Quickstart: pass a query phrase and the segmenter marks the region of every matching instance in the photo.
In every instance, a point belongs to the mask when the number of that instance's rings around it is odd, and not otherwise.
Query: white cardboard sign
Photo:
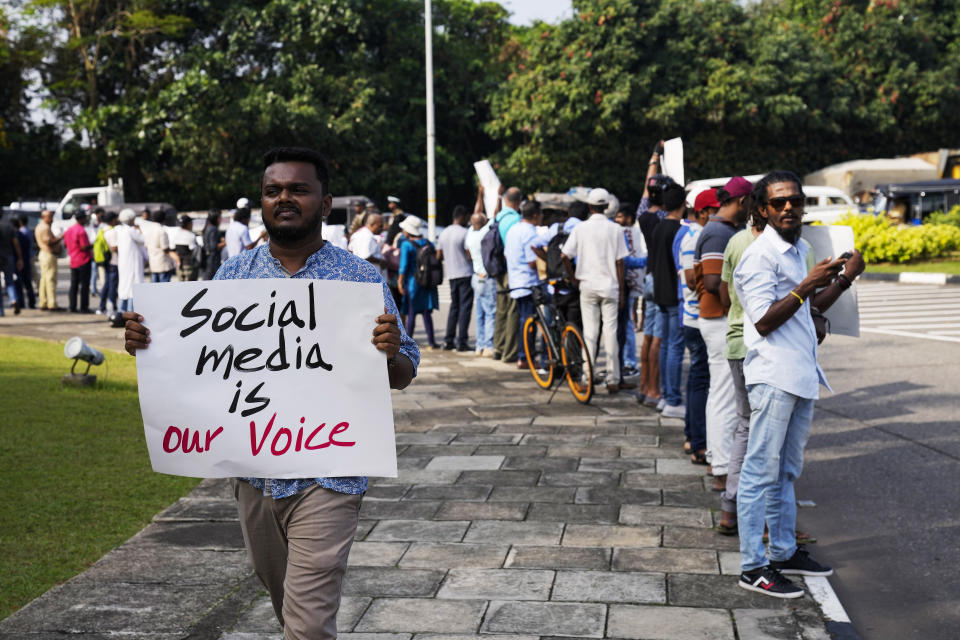
[[[383,292],[381,284],[301,279],[250,279],[135,285],[135,305],[150,331],[151,344],[137,355],[139,396],[150,460],[155,472],[192,477],[231,477],[304,478],[366,475],[396,477],[397,470],[392,408],[385,357],[371,342],[376,317],[383,313]]]
[[[498,197],[498,191],[501,183],[492,166],[488,159],[473,163],[478,176],[480,184],[484,190],[484,206],[488,219],[492,219]]]
[[[842,253],[854,250],[854,237],[852,227],[840,225],[821,226],[817,225],[803,225],[801,236],[811,244],[817,262],[830,258],[838,258]],[[860,333],[859,315],[856,283],[846,290],[824,314],[830,322],[830,332],[834,334],[859,337]]]
[[[685,186],[683,147],[681,138],[678,137],[665,141],[661,166],[662,172],[675,180],[681,186]]]

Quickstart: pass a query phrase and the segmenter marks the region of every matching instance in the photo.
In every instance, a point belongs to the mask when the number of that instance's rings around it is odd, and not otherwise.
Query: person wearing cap
[[[722,492],[725,487],[731,446],[737,423],[736,396],[728,363],[724,355],[727,327],[726,310],[719,296],[724,251],[730,239],[743,227],[746,217],[746,200],[753,188],[750,182],[739,176],[730,179],[717,193],[717,200],[721,206],[704,228],[697,243],[694,258],[694,266],[700,309],[699,328],[707,349],[710,374],[710,385],[706,408],[707,458],[712,468],[714,491]]]
[[[682,301],[681,322],[685,345],[690,355],[690,363],[688,372],[684,421],[686,438],[684,449],[694,464],[706,464],[706,425],[705,410],[709,386],[709,370],[706,346],[699,329],[699,305],[694,268],[695,248],[703,227],[719,207],[714,189],[703,190],[695,199],[694,205],[675,240],[675,253],[679,269],[678,278]]]
[[[629,255],[622,228],[608,219],[604,213],[610,200],[609,192],[602,188],[595,188],[588,193],[587,202],[591,214],[589,218],[574,228],[562,249],[563,262],[571,280],[579,289],[584,339],[595,366],[597,362],[597,345],[602,329],[603,345],[606,356],[606,383],[608,392],[613,394],[623,389],[632,389],[636,386],[622,380],[617,335],[619,309],[626,305],[624,259]],[[572,262],[576,258],[575,270]]]
[[[192,230],[193,224],[192,217],[182,213],[178,218],[178,227],[170,233],[170,242],[179,259],[177,275],[180,282],[197,281],[199,273],[199,264],[196,254],[198,246],[196,235]]]
[[[92,246],[85,228],[87,217],[86,211],[78,210],[74,216],[76,222],[65,231],[63,239],[70,261],[71,276],[68,300],[68,310],[73,313],[90,313],[89,305],[90,287],[90,272],[92,264]],[[78,305],[78,290],[79,292],[79,308]]]
[[[53,212],[45,208],[41,213],[41,219],[34,231],[34,235],[39,251],[38,261],[40,268],[40,280],[38,288],[38,301],[40,310],[47,311],[61,310],[57,307],[55,292],[58,266],[57,257],[60,253],[62,246],[62,239],[53,234],[52,230]],[[2,304],[0,304],[0,315],[2,315]]]
[[[97,313],[101,315],[108,313],[108,302],[111,306],[110,310],[114,311],[118,310],[118,253],[110,247],[116,245],[116,234],[115,229],[119,220],[118,214],[112,210],[104,214],[104,227],[98,236],[107,247],[107,256],[104,281],[101,291],[100,302]]]
[[[420,248],[430,243],[423,235],[423,221],[415,216],[407,215],[399,226],[406,239],[400,247],[400,259],[398,281],[398,288],[403,297],[400,311],[405,315],[407,332],[412,337],[415,332],[415,321],[417,313],[422,315],[429,348],[437,349],[431,311],[439,308],[439,299],[437,287],[422,287],[418,285],[415,276],[417,269],[417,255]]]
[[[112,230],[114,243],[109,236],[107,244],[111,244],[111,251],[117,252],[118,260],[118,295],[120,311],[133,311],[133,285],[144,281],[144,268],[147,256],[144,237],[140,230],[135,226],[136,215],[133,209],[127,208],[121,211],[119,215],[119,224]]]
[[[400,200],[398,197],[390,195],[391,196],[387,196],[388,204],[388,209],[391,215],[395,218],[404,214],[404,212],[400,206]]]

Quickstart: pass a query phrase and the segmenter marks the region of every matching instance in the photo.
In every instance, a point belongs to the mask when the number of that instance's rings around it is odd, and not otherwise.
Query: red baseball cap
[[[694,203],[694,210],[698,212],[707,207],[719,208],[721,206],[716,197],[716,190],[713,188],[709,188],[699,193],[696,197]]]

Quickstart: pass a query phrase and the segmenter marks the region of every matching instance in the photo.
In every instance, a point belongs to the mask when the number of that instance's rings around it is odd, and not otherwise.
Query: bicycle
[[[593,367],[581,330],[575,324],[567,322],[548,294],[540,288],[532,288],[535,314],[527,318],[523,328],[523,347],[527,363],[535,382],[544,390],[550,389],[558,378],[565,378],[574,398],[583,405],[589,403],[594,392]]]

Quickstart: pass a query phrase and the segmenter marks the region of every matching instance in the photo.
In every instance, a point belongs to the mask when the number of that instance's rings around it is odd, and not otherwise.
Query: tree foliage
[[[852,158],[890,156],[960,144],[960,4],[944,0],[770,0],[747,4],[729,0],[574,0],[574,16],[555,25],[511,26],[500,4],[467,0],[437,0],[433,3],[438,197],[441,212],[472,198],[472,161],[491,156],[505,180],[518,182],[526,191],[565,189],[576,184],[603,185],[627,200],[638,196],[650,149],[659,138],[683,137],[688,179],[754,173],[781,166],[803,172]],[[256,196],[261,152],[277,144],[303,144],[322,149],[332,161],[335,193],[363,193],[381,201],[389,193],[400,196],[410,211],[426,198],[423,3],[413,0],[23,0],[0,19],[0,133],[8,141],[0,152],[52,168],[38,184],[56,195],[81,182],[123,176],[129,199],[169,200],[182,209],[228,206],[240,195]],[[27,116],[29,73],[41,74],[50,106],[75,142],[58,141],[56,127],[39,128]],[[0,194],[14,196],[10,165],[4,162]]]

